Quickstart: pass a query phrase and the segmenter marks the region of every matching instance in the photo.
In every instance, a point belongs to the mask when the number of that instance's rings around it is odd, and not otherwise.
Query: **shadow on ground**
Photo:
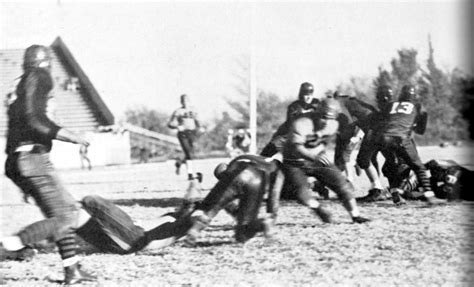
[[[155,207],[159,207],[163,208],[170,207],[175,207],[181,205],[183,202],[183,198],[177,197],[171,197],[169,198],[165,198],[143,199],[115,199],[114,198],[113,203],[121,206],[132,206]]]

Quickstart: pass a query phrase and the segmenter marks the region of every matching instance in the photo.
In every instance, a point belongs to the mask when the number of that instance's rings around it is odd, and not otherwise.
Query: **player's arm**
[[[178,113],[177,109],[176,111],[174,111],[168,122],[168,128],[173,129],[177,129],[178,127],[177,111]]]
[[[57,125],[49,119],[43,109],[46,105],[47,84],[46,83],[51,80],[48,75],[40,73],[32,73],[26,78],[25,105],[26,108],[25,113],[28,125],[36,132],[41,135],[48,138],[68,142],[80,144],[88,146],[89,142],[80,136],[68,130]]]
[[[267,214],[271,219],[273,222],[271,223],[275,223],[278,213],[279,207],[279,203],[281,191],[282,188],[284,183],[284,175],[280,168],[272,175],[271,181],[272,180],[270,187],[267,204],[266,208]]]
[[[296,120],[292,124],[292,128],[290,132],[290,140],[296,153],[302,158],[311,161],[315,160],[318,156],[325,148],[325,142],[321,140],[320,135],[315,134],[313,130],[314,125],[311,119],[307,118],[301,118]]]
[[[47,86],[52,85],[52,79],[45,73],[30,73],[25,80],[25,113],[28,126],[41,136],[52,139],[56,138],[56,136],[61,127],[57,125],[48,118],[45,112],[46,103],[48,90]]]
[[[290,104],[287,109],[287,116],[286,121],[289,121],[299,114],[299,110],[297,106],[293,104]]]
[[[425,133],[427,125],[428,119],[428,115],[426,111],[421,106],[417,106],[418,114],[415,120],[415,124],[413,130],[416,133],[422,135]]]

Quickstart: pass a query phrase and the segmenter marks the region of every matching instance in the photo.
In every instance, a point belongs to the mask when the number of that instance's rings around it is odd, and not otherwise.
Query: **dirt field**
[[[412,202],[402,207],[396,207],[389,201],[361,205],[361,212],[374,221],[364,225],[351,224],[349,217],[334,196],[329,200],[323,201],[332,211],[338,224],[324,225],[306,209],[293,202],[282,202],[275,239],[268,243],[262,236],[258,236],[244,245],[236,244],[233,239],[233,221],[227,214],[221,212],[199,240],[196,248],[186,247],[180,242],[164,249],[150,248],[133,255],[116,255],[96,253],[84,254],[82,262],[85,269],[96,272],[101,280],[89,286],[222,285],[253,286],[337,285],[352,286],[431,286],[435,285],[452,286],[472,286],[474,270],[474,222],[471,215],[474,211],[474,204],[464,202],[430,208],[426,208],[422,202]],[[119,167],[94,168],[91,172],[78,170],[61,171],[60,176],[71,193],[78,199],[88,194],[99,194],[114,201],[140,224],[147,228],[154,227],[154,220],[160,215],[175,209],[187,185],[185,175],[178,176],[174,174],[173,162]],[[1,263],[1,283],[10,286],[52,286],[44,277],[62,278],[62,269],[58,254],[54,252],[43,252],[29,262],[17,262],[9,261]],[[10,234],[41,217],[36,205],[23,203],[21,195],[6,178],[1,177],[1,234]],[[422,148],[421,155],[424,161],[434,158],[453,159],[472,168],[470,153],[472,146],[442,148],[434,147]],[[203,187],[206,193],[215,182],[211,172],[220,159],[196,161],[196,170],[204,171]],[[369,184],[364,176],[357,179],[357,196],[365,195]]]

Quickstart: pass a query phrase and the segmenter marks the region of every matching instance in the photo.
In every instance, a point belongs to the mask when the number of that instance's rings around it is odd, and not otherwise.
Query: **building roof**
[[[114,124],[114,116],[103,101],[97,91],[68,48],[59,36],[54,41],[50,46],[52,51],[52,75],[55,85],[53,91],[54,99],[47,108],[51,112],[50,117],[60,125],[78,131],[92,130],[101,125],[110,125]],[[9,49],[5,50],[0,50],[0,96],[3,100],[7,94],[14,91],[17,84],[22,73],[22,64],[24,49]],[[7,125],[6,104],[0,104],[0,136],[6,135]],[[77,85],[70,89],[67,84],[73,82]]]

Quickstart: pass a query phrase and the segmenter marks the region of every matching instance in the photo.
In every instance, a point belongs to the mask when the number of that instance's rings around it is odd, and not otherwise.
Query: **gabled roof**
[[[103,101],[95,88],[70,51],[59,36],[51,45],[51,47],[57,55],[63,59],[72,70],[72,73],[78,77],[81,83],[81,87],[86,90],[85,96],[89,97],[88,101],[95,106],[96,115],[103,126],[104,125],[110,125],[114,124],[114,117],[113,115]]]

